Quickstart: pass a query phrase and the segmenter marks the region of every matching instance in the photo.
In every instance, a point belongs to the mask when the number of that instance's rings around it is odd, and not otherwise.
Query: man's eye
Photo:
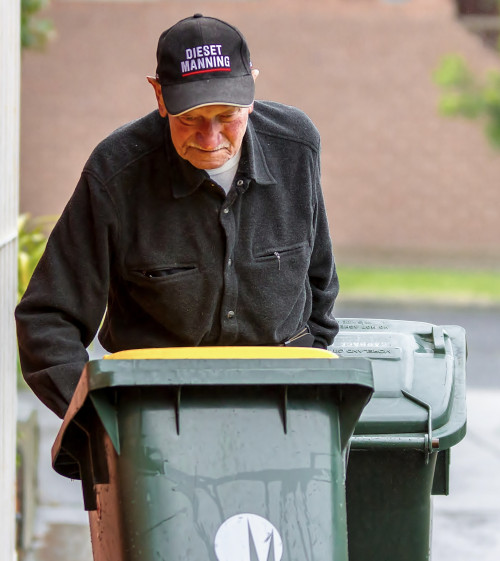
[[[233,113],[223,115],[219,118],[223,121],[229,121],[233,120],[237,117],[238,113],[237,112],[233,112]]]
[[[190,125],[196,122],[196,118],[194,117],[186,116],[184,117],[180,117],[179,119],[181,123],[186,125]]]

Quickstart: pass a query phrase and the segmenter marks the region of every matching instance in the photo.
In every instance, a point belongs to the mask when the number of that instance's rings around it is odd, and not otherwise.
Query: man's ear
[[[255,83],[256,80],[259,75],[260,71],[259,70],[255,68],[256,69],[252,69],[251,73]]]
[[[154,89],[160,115],[163,117],[167,117],[167,111],[164,102],[162,92],[161,85],[156,78],[147,75],[147,79]]]

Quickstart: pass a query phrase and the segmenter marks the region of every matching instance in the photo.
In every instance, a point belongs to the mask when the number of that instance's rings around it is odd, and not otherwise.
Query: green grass
[[[340,267],[338,271],[342,298],[359,299],[404,300],[450,303],[500,304],[500,271],[468,271],[424,269],[402,269],[398,268],[382,269],[346,267]]]

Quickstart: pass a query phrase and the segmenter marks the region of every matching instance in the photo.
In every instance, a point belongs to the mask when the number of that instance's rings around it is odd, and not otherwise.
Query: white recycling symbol
[[[214,544],[215,551],[218,561],[280,561],[283,553],[283,546],[281,537],[278,531],[267,519],[254,514],[243,513],[234,516],[226,520],[219,528],[216,534]]]

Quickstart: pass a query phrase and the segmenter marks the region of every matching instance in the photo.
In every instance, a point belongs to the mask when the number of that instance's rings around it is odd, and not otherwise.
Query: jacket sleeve
[[[33,275],[26,292],[16,309],[16,318],[20,360],[24,377],[28,384],[42,401],[60,417],[64,416],[88,356],[86,349],[95,336],[105,311],[108,293],[112,240],[116,233],[116,216],[112,202],[104,189],[94,177],[84,174],[49,238],[46,249]]]
[[[339,291],[339,284],[334,257],[323,195],[321,188],[319,154],[316,160],[315,180],[314,185],[315,211],[313,229],[313,245],[309,270],[309,282],[312,294],[312,310],[308,325],[315,338],[314,347],[325,348],[331,345],[339,329],[338,323],[333,315],[334,304]]]

